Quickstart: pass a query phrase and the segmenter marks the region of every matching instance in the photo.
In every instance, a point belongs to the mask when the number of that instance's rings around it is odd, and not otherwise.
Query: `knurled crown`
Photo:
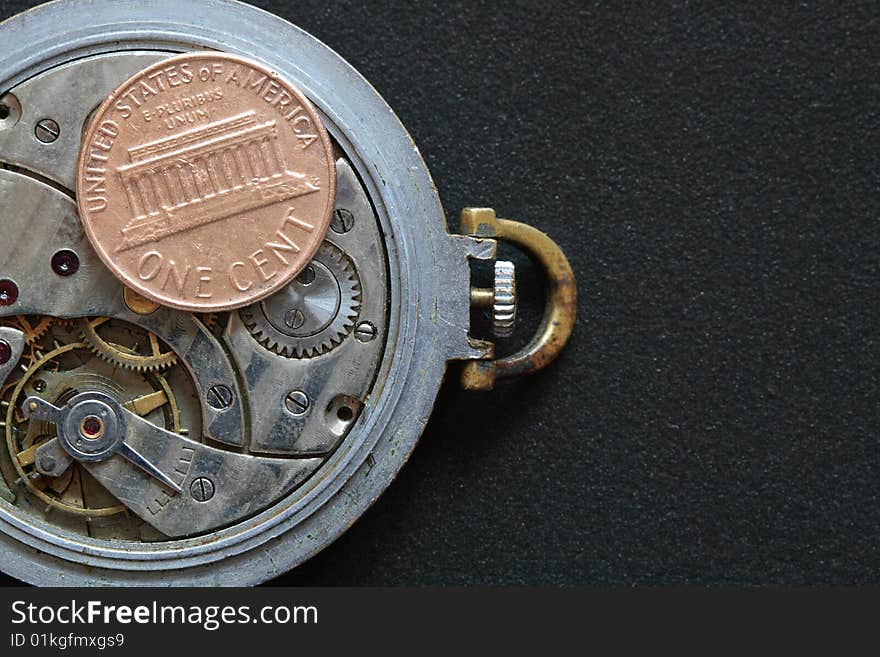
[[[513,263],[508,261],[495,261],[495,275],[492,332],[496,338],[509,337],[513,332],[515,323],[517,306],[516,293],[515,267]]]

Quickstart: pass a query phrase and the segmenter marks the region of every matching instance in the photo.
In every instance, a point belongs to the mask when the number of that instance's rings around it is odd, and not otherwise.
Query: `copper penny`
[[[198,52],[172,57],[141,71],[116,89],[96,112],[86,131],[78,163],[77,200],[84,229],[101,259],[125,285],[161,305],[197,312],[225,310],[248,305],[281,289],[304,269],[322,243],[330,223],[335,196],[335,167],[330,139],[313,105],[291,84],[263,65],[228,53]]]

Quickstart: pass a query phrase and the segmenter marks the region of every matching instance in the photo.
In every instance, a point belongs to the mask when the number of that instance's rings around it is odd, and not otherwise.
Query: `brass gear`
[[[78,320],[73,318],[54,318],[53,324],[67,330],[72,330],[76,325]]]
[[[47,316],[29,317],[23,315],[19,315],[14,317],[4,318],[0,320],[0,324],[12,327],[24,333],[26,345],[34,345],[46,332],[52,324],[52,318]]]
[[[130,348],[115,344],[106,340],[99,335],[98,327],[111,320],[105,317],[97,318],[84,318],[80,322],[84,338],[94,352],[107,361],[125,368],[140,372],[158,372],[166,369],[174,365],[178,362],[176,354],[172,350],[163,351],[156,334],[146,333],[150,343],[151,354],[143,355]]]
[[[85,507],[81,496],[74,495],[68,500],[67,491],[81,485],[83,473],[78,467],[71,467],[66,474],[56,478],[32,478],[34,472],[31,453],[37,446],[50,439],[50,435],[44,435],[18,412],[18,404],[30,379],[41,369],[56,359],[70,352],[89,349],[89,344],[82,342],[63,345],[48,353],[31,367],[17,383],[5,409],[5,422],[6,446],[20,483],[28,488],[32,494],[47,504],[47,510],[52,508],[88,518],[106,517],[126,512],[126,507],[120,504],[98,507]],[[176,398],[172,389],[165,378],[158,374],[149,374],[158,386],[158,390],[165,393],[165,403],[169,404],[171,431],[180,433],[180,416]],[[99,379],[93,376],[89,380],[93,384]],[[23,441],[20,437],[22,433],[26,434]]]

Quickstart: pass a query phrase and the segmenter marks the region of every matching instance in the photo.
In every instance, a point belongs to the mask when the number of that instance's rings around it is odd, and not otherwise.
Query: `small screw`
[[[19,292],[17,285],[12,281],[8,279],[0,280],[0,306],[8,306],[13,304],[18,300]]]
[[[222,385],[216,385],[209,389],[206,396],[208,404],[213,408],[220,410],[228,409],[233,404],[233,392],[228,386]]]
[[[359,323],[355,330],[355,336],[359,341],[364,342],[372,341],[377,336],[377,329],[372,323],[366,321]]]
[[[40,469],[45,472],[51,472],[55,470],[56,464],[54,457],[48,455],[41,457],[40,464]]]
[[[316,275],[315,270],[313,266],[309,265],[297,278],[298,282],[304,285],[309,285],[315,281]]]
[[[305,318],[303,312],[298,309],[292,309],[286,313],[284,322],[290,329],[298,329],[304,324]]]
[[[67,249],[58,251],[54,254],[51,260],[51,265],[53,270],[57,275],[65,277],[75,274],[79,268],[79,258],[75,252]]]
[[[341,234],[349,232],[353,227],[355,219],[353,213],[346,209],[337,209],[334,213],[331,223],[331,229],[335,232]]]
[[[285,398],[285,406],[290,413],[296,416],[303,415],[308,409],[310,405],[310,401],[306,393],[300,390],[294,390]]]
[[[60,128],[57,122],[51,119],[43,119],[35,126],[35,137],[41,142],[47,144],[52,143],[58,139],[60,135]]]
[[[0,365],[6,364],[12,357],[12,347],[8,342],[4,340],[0,340]]]
[[[214,496],[215,490],[213,482],[209,479],[205,477],[199,477],[194,480],[191,485],[190,490],[193,499],[200,502],[207,502]]]

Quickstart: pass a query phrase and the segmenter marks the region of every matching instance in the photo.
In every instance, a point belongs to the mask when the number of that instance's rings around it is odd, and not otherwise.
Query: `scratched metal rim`
[[[347,529],[390,484],[416,444],[432,408],[445,370],[446,354],[433,344],[427,318],[419,316],[418,307],[434,307],[441,295],[439,272],[416,264],[438,261],[437,244],[446,233],[444,214],[429,173],[408,133],[378,93],[345,61],[320,41],[276,16],[232,0],[145,0],[139,3],[120,3],[113,0],[57,0],[0,24],[6,52],[0,59],[0,92],[47,69],[81,57],[120,50],[160,50],[174,52],[210,47],[249,56],[275,68],[299,86],[322,113],[329,131],[344,148],[368,190],[386,237],[393,304],[386,353],[373,393],[376,403],[362,416],[341,448],[294,494],[252,519],[201,538],[150,544],[91,540],[63,535],[51,525],[23,517],[5,502],[0,502],[0,544],[4,549],[0,569],[29,583],[49,585],[83,585],[96,584],[253,585],[290,569],[327,546]]]

